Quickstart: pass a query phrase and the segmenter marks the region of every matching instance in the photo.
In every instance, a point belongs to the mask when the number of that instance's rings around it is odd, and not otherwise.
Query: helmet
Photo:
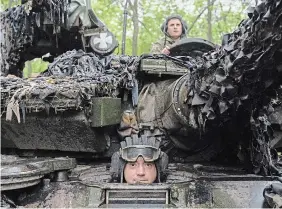
[[[165,35],[170,36],[167,33],[168,24],[169,20],[174,19],[179,19],[182,24],[182,33],[181,38],[185,36],[186,36],[188,30],[188,26],[185,20],[183,20],[183,19],[180,15],[174,14],[176,15],[171,15],[167,17],[161,27],[161,30]]]
[[[138,138],[137,134],[130,137],[126,137],[124,141],[120,142],[121,146],[120,150],[116,152],[112,155],[111,162],[111,168],[110,170],[113,181],[122,183],[124,179],[123,174],[124,168],[127,162],[135,162],[139,156],[142,156],[146,162],[155,162],[157,170],[157,178],[156,180],[159,184],[165,177],[165,171],[168,165],[168,158],[167,154],[161,151],[159,147],[160,145],[160,141],[153,137],[148,138],[144,135]]]

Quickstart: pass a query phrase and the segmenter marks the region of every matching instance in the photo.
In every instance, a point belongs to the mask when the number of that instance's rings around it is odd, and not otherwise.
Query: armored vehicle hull
[[[7,65],[1,78],[1,110],[2,154],[15,154],[11,156],[3,156],[2,165],[5,172],[2,176],[2,204],[8,206],[45,207],[121,207],[144,204],[161,207],[261,207],[263,203],[262,192],[264,186],[275,179],[268,176],[277,176],[281,174],[279,156],[273,148],[279,145],[281,126],[281,96],[282,2],[269,0],[256,7],[250,18],[242,22],[239,28],[231,34],[223,46],[210,51],[214,47],[212,43],[202,40],[186,40],[181,44],[176,46],[175,53],[186,56],[144,55],[140,57],[120,56],[104,56],[75,49],[60,54],[39,77],[31,79],[22,79],[8,74],[20,75]],[[162,184],[142,185],[117,184],[112,182],[108,162],[113,152],[119,150],[119,142],[125,139],[138,139],[143,137],[147,140],[156,139],[161,142],[161,149],[168,154],[171,163],[167,172],[167,178]],[[12,53],[24,53],[27,45],[21,49],[13,48]],[[31,154],[35,160],[19,158],[16,154],[26,157]],[[6,64],[11,54],[7,52],[3,58]],[[59,154],[65,158],[45,158]],[[44,154],[44,158],[36,158]]]
[[[171,208],[200,208],[220,207],[235,208],[262,208],[267,206],[262,194],[265,186],[274,182],[272,177],[266,177],[245,173],[241,167],[229,167],[195,164],[185,164],[179,163],[169,164],[168,173],[166,182],[149,185],[135,185],[115,183],[110,183],[111,177],[108,163],[101,163],[97,162],[86,165],[78,165],[74,168],[75,164],[75,160],[70,158],[41,158],[27,162],[25,158],[16,158],[12,159],[2,155],[2,179],[1,183],[2,191],[2,206],[7,206],[12,203],[16,206],[22,206],[30,208],[37,207],[60,208],[64,207],[73,208],[84,207],[99,208],[114,208],[118,207],[127,208],[146,208],[150,207],[157,208],[162,208],[166,207]],[[8,199],[13,191],[13,199]],[[31,180],[32,176],[37,182]],[[68,173],[64,172],[69,169]]]

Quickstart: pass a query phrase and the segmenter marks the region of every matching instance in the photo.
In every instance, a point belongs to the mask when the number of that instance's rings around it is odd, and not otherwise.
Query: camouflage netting
[[[6,75],[11,71],[11,66],[17,66],[20,60],[20,55],[21,51],[24,51],[25,47],[31,44],[33,40],[33,30],[28,30],[28,26],[30,23],[28,19],[29,9],[31,8],[26,8],[26,5],[23,5],[11,8],[6,10],[0,14],[1,47],[1,57],[0,62],[1,74]],[[21,75],[21,72],[12,72],[20,75]]]
[[[12,76],[5,77],[1,77],[1,106],[2,114],[7,112],[6,117],[10,121],[13,111],[20,122],[20,109],[24,119],[26,112],[37,112],[45,110],[48,112],[50,108],[54,108],[56,112],[74,109],[82,109],[85,105],[89,105],[91,97],[118,97],[120,88],[131,90],[135,88],[135,69],[138,62],[139,58],[125,56],[121,57],[114,56],[99,60],[93,53],[86,53],[80,50],[78,51],[74,50],[66,53],[56,58],[55,60],[42,75],[36,78],[24,79]]]
[[[269,174],[278,172],[272,162],[269,142],[272,138],[272,131],[267,116],[273,109],[269,92],[275,91],[281,83],[279,75],[281,69],[282,41],[281,37],[282,31],[282,1],[273,1],[269,0],[262,3],[255,8],[249,19],[243,21],[239,26],[230,36],[228,43],[218,51],[211,53],[207,56],[197,60],[196,69],[192,74],[187,82],[189,87],[193,93],[192,107],[196,107],[203,104],[202,113],[205,117],[204,125],[203,129],[208,129],[207,124],[225,127],[223,126],[231,121],[235,128],[240,146],[241,151],[249,152],[250,156],[247,156],[250,160],[253,166],[254,173]]]
[[[53,43],[53,53],[60,54],[64,52],[55,49],[59,48],[59,38],[62,28],[68,28],[68,8],[73,5],[69,5],[69,1],[65,0],[26,0],[24,4],[16,7],[9,8],[0,13],[1,49],[1,60],[0,58],[1,75],[13,74],[22,77],[22,73],[21,68],[23,68],[25,61],[30,60],[36,57],[40,57],[45,54],[43,48],[49,46]],[[80,2],[75,1],[75,4],[79,4]],[[35,49],[42,46],[44,47],[40,49]],[[75,15],[78,13],[74,11]]]

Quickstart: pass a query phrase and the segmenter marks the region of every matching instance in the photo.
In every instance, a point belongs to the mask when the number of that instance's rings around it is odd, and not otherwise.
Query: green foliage
[[[38,74],[44,71],[48,68],[48,64],[50,63],[44,61],[40,58],[36,58],[30,61],[28,61],[25,63],[25,67],[23,71],[23,74],[25,78],[31,76],[31,72],[33,74]],[[27,68],[31,67],[31,69],[30,70]],[[29,63],[27,62],[30,62],[30,65],[28,66]]]
[[[0,11],[6,10],[7,8],[15,6],[20,4],[21,1],[19,0],[0,0]]]
[[[190,37],[199,37],[207,39],[208,28],[207,9],[208,0],[139,0],[138,9],[139,24],[138,45],[138,55],[149,52],[152,44],[164,36],[160,29],[160,27],[166,16],[173,14],[181,14],[191,28],[188,35]],[[212,6],[212,17],[211,21],[212,25],[212,38],[214,42],[220,44],[222,35],[225,33],[232,32],[245,16],[244,11],[247,5],[245,5],[243,0],[236,1],[216,0]],[[121,54],[122,36],[123,28],[124,6],[125,0],[92,0],[92,8],[101,21],[105,23],[109,30],[114,33],[119,43],[119,47],[115,51],[116,54]],[[126,47],[125,54],[132,55],[133,18],[132,11],[129,6],[128,11],[127,27],[126,40]],[[45,70],[48,64],[39,59],[36,59],[31,62],[32,70],[34,72],[41,72]],[[6,9],[9,4],[15,5],[21,2],[18,0],[1,0],[1,10]],[[24,72],[27,75],[28,70],[25,67]],[[134,0],[128,0],[132,2]]]
[[[161,31],[160,27],[166,16],[173,14],[181,14],[190,26],[195,21],[196,21],[189,33],[189,37],[199,37],[207,39],[207,10],[204,11],[202,15],[198,17],[201,12],[207,7],[208,0],[179,0],[175,1],[161,0],[138,0],[141,2],[139,6],[139,22],[138,47],[138,55],[149,52],[152,44],[164,36]],[[226,33],[232,32],[245,16],[244,11],[246,7],[243,1],[233,1],[219,0],[215,0],[214,4],[212,7],[212,37],[214,42],[220,44],[221,42],[222,35]],[[125,1],[119,0],[92,0],[92,8],[98,16],[116,36],[120,44],[119,48],[114,52],[120,55],[121,51],[122,32],[123,24],[123,6]],[[127,23],[126,54],[131,55],[132,45],[132,35],[133,31],[132,16],[129,14],[133,12],[129,10],[129,13]]]

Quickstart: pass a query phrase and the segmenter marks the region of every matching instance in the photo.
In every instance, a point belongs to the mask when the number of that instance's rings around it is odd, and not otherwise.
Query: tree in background
[[[160,27],[166,16],[173,14],[180,14],[187,21],[189,26],[188,33],[188,37],[200,37],[211,41],[215,43],[221,43],[222,34],[233,31],[240,22],[246,15],[244,12],[249,3],[243,0],[239,1],[215,0],[180,0],[176,1],[162,0],[128,0],[130,5],[127,26],[126,54],[133,55],[138,55],[149,52],[151,44],[159,39],[163,36]],[[92,7],[99,17],[117,37],[120,44],[122,39],[122,24],[123,6],[126,0],[92,0]],[[115,53],[120,54],[122,50],[118,49]],[[133,42],[139,48],[135,49]],[[138,32],[136,36],[136,31]]]
[[[240,22],[246,15],[244,12],[248,5],[246,0],[233,1],[227,0],[179,0],[175,1],[165,0],[92,0],[92,8],[101,21],[105,23],[109,30],[115,34],[120,44],[120,45],[115,52],[117,54],[121,54],[121,46],[123,26],[123,13],[125,2],[128,1],[128,15],[126,39],[126,46],[125,53],[129,55],[139,55],[150,52],[151,44],[164,36],[160,29],[160,27],[166,17],[172,14],[180,14],[187,22],[189,26],[188,33],[188,37],[200,37],[211,41],[220,44],[222,35],[229,32],[233,31]],[[42,62],[42,60],[37,59],[26,65],[27,66],[31,66],[33,72],[39,72],[46,69],[47,64]],[[1,0],[0,6],[1,10],[14,6],[20,3],[20,0]],[[24,73],[32,70],[25,69]]]
[[[11,8],[12,7],[20,4],[21,0],[1,0],[0,3],[0,11],[2,11],[8,8]]]

